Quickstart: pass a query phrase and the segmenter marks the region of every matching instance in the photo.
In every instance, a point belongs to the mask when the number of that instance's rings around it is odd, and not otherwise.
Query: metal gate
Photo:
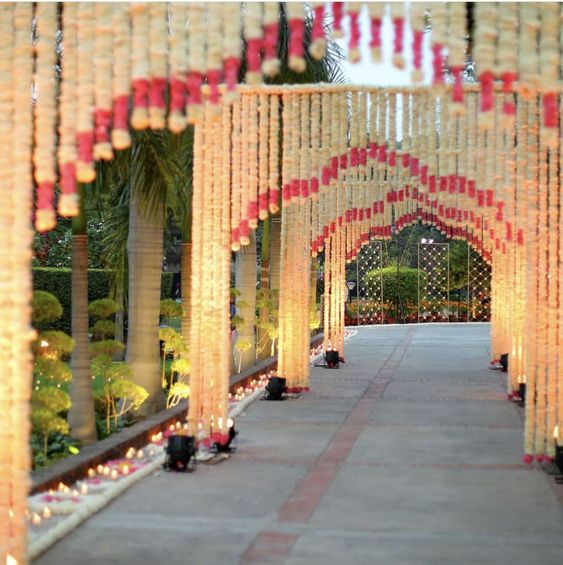
[[[357,271],[357,325],[374,324],[379,324],[383,323],[383,301],[382,268],[382,241],[371,241],[368,245],[363,246],[358,254],[356,261]]]
[[[418,243],[418,322],[449,322],[449,243]]]

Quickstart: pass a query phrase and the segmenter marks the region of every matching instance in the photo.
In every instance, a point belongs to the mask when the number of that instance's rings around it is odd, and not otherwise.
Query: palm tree
[[[75,346],[71,355],[71,366],[73,377],[70,387],[71,405],[68,416],[68,420],[72,436],[84,445],[97,440],[95,421],[94,403],[88,347],[88,257],[87,222],[85,204],[85,193],[83,185],[79,185],[78,190],[80,205],[80,214],[72,220],[72,256],[71,289],[72,302],[71,319],[72,336],[75,341]]]
[[[141,410],[146,415],[153,413],[164,406],[160,375],[160,356],[158,332],[160,308],[164,229],[168,215],[184,216],[191,189],[191,175],[187,171],[187,155],[191,155],[191,136],[189,132],[176,136],[167,131],[155,132],[148,130],[134,133],[132,148],[121,153],[115,161],[106,166],[106,175],[103,181],[121,206],[115,206],[107,220],[117,228],[108,244],[114,267],[118,267],[117,274],[128,264],[128,327],[126,360],[132,368],[134,381],[149,391],[149,396]],[[123,217],[128,206],[128,216]]]

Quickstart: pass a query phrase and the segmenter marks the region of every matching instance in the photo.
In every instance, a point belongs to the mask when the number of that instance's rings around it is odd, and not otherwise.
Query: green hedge
[[[71,269],[63,268],[36,267],[32,269],[33,275],[33,290],[45,290],[55,295],[59,300],[63,308],[63,316],[57,321],[50,324],[50,329],[56,329],[70,333],[71,329]],[[112,270],[107,269],[88,269],[88,298],[89,302],[109,296]],[[170,298],[172,291],[173,273],[163,272],[161,286],[161,298]]]

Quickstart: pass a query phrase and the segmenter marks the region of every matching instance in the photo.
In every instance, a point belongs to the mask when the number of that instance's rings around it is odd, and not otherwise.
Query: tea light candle
[[[40,525],[42,520],[41,521],[41,517],[38,513],[34,512],[31,516],[31,523],[36,526]]]
[[[44,519],[48,519],[52,517],[52,513],[49,507],[45,506],[43,510],[42,515]]]
[[[72,492],[72,497],[77,498],[75,497],[79,497],[80,494],[78,490],[76,489],[75,488]]]
[[[128,466],[126,465],[125,464],[122,468],[122,474],[125,476],[129,475],[129,473],[130,471]]]
[[[137,457],[138,459],[142,459],[144,457],[144,453],[143,450],[139,450],[137,453]]]
[[[96,471],[94,469],[90,468],[89,470],[88,468],[88,477],[90,478],[94,478],[96,474]]]
[[[134,456],[136,451],[133,447],[129,448],[126,454],[126,458],[128,459],[132,459]],[[154,439],[154,436],[153,437]]]
[[[110,476],[111,471],[109,467],[107,466],[103,468],[103,475],[106,477]]]
[[[182,426],[181,422],[177,421],[179,422],[176,422],[176,429],[178,429],[178,430],[182,428]]]
[[[153,457],[155,455],[155,451],[154,449],[150,449],[149,452],[148,451],[150,457]]]
[[[88,488],[87,484],[83,483],[80,487],[80,492],[83,496],[84,495],[88,494]]]
[[[99,464],[96,469],[98,474],[103,474],[104,472],[104,466],[100,464]]]

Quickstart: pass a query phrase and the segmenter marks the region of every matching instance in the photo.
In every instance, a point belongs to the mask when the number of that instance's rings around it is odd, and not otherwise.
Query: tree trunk
[[[250,244],[237,253],[235,269],[236,287],[241,293],[237,300],[246,303],[246,307],[239,309],[237,306],[237,314],[245,319],[246,323],[245,326],[237,331],[237,336],[238,340],[244,340],[251,343],[251,347],[246,351],[234,353],[237,359],[237,369],[243,370],[253,365],[256,360],[255,333],[256,293],[257,269],[256,240],[254,235],[252,235]]]
[[[185,345],[189,347],[191,326],[190,300],[191,290],[191,265],[192,243],[182,243],[181,262],[181,292],[182,308],[181,331]]]
[[[79,188],[81,214],[73,220],[71,288],[71,320],[72,336],[75,341],[75,345],[71,356],[71,368],[73,376],[70,386],[70,395],[72,404],[68,414],[68,421],[71,431],[71,435],[83,445],[97,441],[93,393],[88,346],[88,334],[89,330],[88,315],[88,257],[85,210],[82,195],[83,189]]]
[[[268,298],[270,294],[270,250],[271,218],[267,218],[263,223],[260,269],[260,288],[265,298]],[[271,342],[267,331],[263,328],[259,327],[257,333],[257,341],[260,345],[261,349],[257,354],[257,358],[261,360],[268,358],[270,356]],[[270,311],[268,306],[264,306],[260,308],[259,317],[262,324],[266,323],[269,319]]]
[[[147,390],[149,396],[139,411],[145,415],[150,415],[161,409],[164,403],[160,380],[160,362],[159,323],[163,250],[164,211],[149,215],[141,208],[142,195],[139,190],[132,190],[130,205],[130,216],[128,246],[129,277],[128,328],[126,359],[132,370],[134,381]]]

